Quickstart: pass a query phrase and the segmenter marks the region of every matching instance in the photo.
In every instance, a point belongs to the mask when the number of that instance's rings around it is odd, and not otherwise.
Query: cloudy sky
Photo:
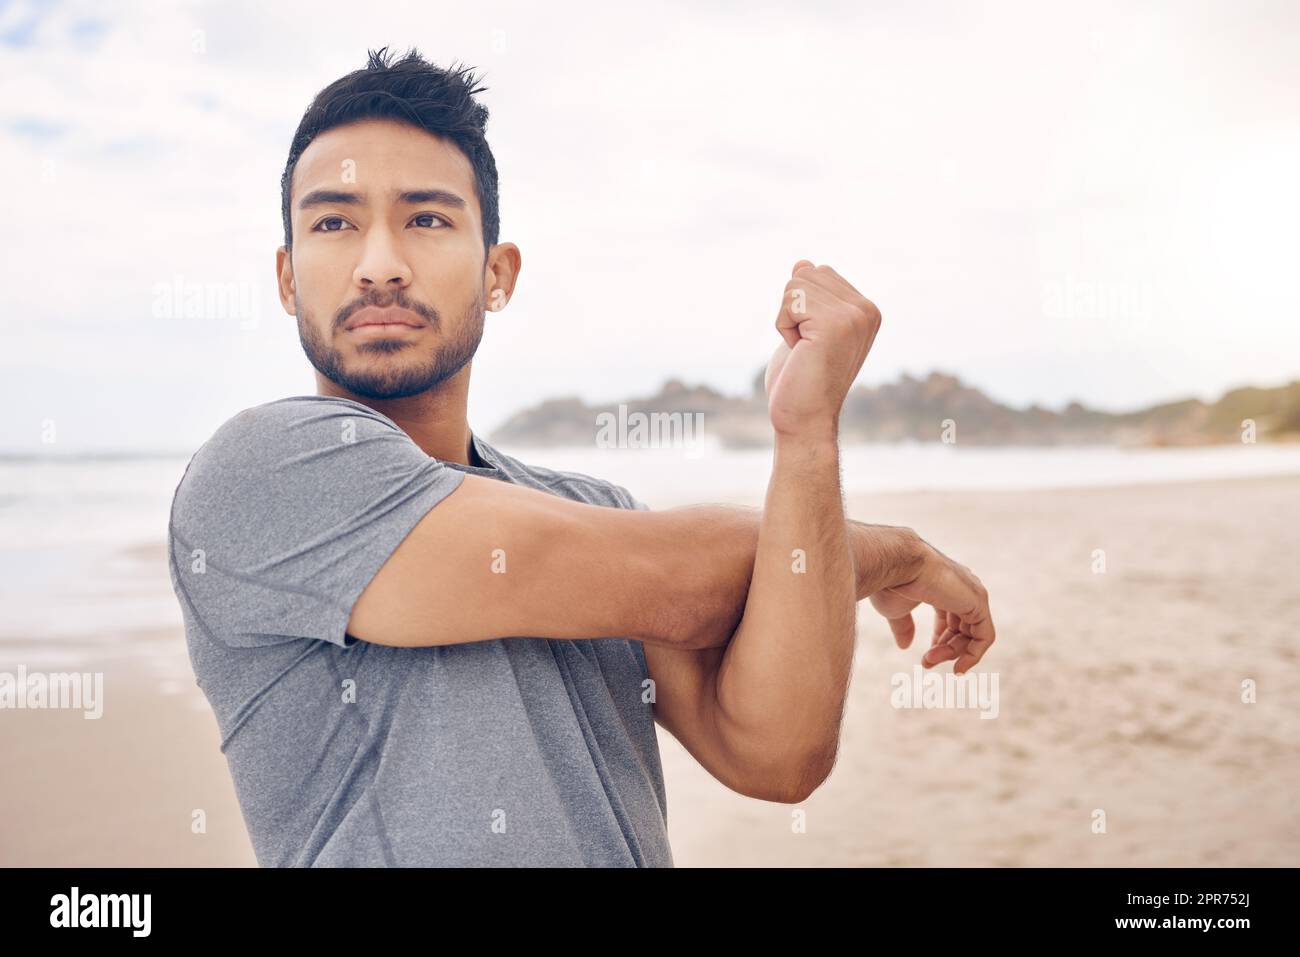
[[[0,300],[0,449],[37,449],[53,421],[60,451],[111,448],[192,450],[231,414],[262,401],[315,391],[310,369],[274,290],[274,251],[281,240],[278,183],[294,127],[316,90],[365,62],[367,47],[415,47],[437,63],[465,62],[481,69],[501,183],[502,237],[521,246],[524,271],[509,309],[491,314],[471,385],[470,424],[486,432],[519,407],[555,394],[607,400],[652,392],[670,374],[740,392],[773,349],[779,296],[796,259],[830,264],[880,306],[886,321],[860,379],[870,384],[941,368],[1012,404],[1060,406],[1073,398],[1110,410],[1300,377],[1300,7],[1293,3],[711,3],[587,4],[20,2],[0,2],[0,159],[6,232]],[[197,319],[166,305],[167,289],[231,297]]]

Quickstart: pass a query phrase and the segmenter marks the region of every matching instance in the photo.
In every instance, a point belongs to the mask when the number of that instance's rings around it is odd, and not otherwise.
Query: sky
[[[279,181],[294,128],[318,89],[365,63],[367,48],[417,49],[438,65],[469,64],[480,72],[501,185],[502,240],[518,244],[524,265],[510,306],[490,314],[471,379],[469,423],[485,434],[519,408],[563,394],[601,402],[651,394],[670,376],[744,392],[777,343],[774,319],[793,263],[802,258],[830,265],[879,306],[885,321],[858,380],[870,385],[941,369],[1012,405],[1082,403],[1109,410],[1300,379],[1300,5],[1292,3],[642,3],[510,3],[0,2],[0,205],[6,227],[0,293],[0,451],[193,450],[241,408],[316,389],[295,328],[276,297],[274,262],[281,235]],[[179,305],[198,296],[209,304],[195,317]]]

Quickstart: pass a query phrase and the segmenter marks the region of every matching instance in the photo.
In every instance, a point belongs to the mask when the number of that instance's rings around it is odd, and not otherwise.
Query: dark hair
[[[499,240],[498,180],[495,161],[484,135],[489,111],[472,97],[483,90],[471,69],[463,66],[443,69],[427,62],[414,48],[393,64],[386,48],[368,51],[368,66],[345,75],[320,91],[306,111],[294,135],[282,179],[282,213],[286,248],[293,249],[290,198],[292,177],[299,157],[315,137],[329,129],[364,119],[383,118],[404,122],[450,140],[465,154],[474,169],[475,188],[482,216],[482,228],[485,252]]]

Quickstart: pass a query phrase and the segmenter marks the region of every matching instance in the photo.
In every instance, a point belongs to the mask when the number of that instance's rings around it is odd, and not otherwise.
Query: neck
[[[475,466],[482,464],[472,450],[472,431],[467,420],[467,398],[470,368],[468,363],[461,371],[435,388],[410,397],[380,400],[356,395],[317,373],[317,394],[350,399],[371,408],[393,420],[427,455],[440,460]]]

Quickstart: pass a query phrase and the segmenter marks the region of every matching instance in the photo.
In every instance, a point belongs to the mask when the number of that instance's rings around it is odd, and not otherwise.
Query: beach
[[[744,798],[715,781],[664,729],[657,729],[667,789],[669,831],[676,866],[1276,866],[1300,863],[1300,656],[1292,630],[1300,612],[1295,549],[1300,540],[1300,475],[1062,489],[889,492],[850,495],[847,513],[861,521],[912,526],[940,550],[973,569],[989,589],[999,639],[978,670],[996,681],[996,717],[971,707],[894,707],[929,641],[929,610],[919,609],[917,645],[901,651],[868,602],[859,603],[858,641],[837,763],[828,781],[797,807]],[[104,716],[88,720],[78,710],[0,710],[0,752],[8,785],[0,790],[0,865],[255,866],[212,715],[192,676],[177,610],[172,621],[103,627],[76,648],[76,670],[104,673]],[[115,579],[142,608],[165,607],[171,595],[162,541],[118,550]],[[26,668],[71,669],[65,642],[24,646]],[[639,495],[655,509],[688,503],[662,491]],[[762,496],[752,488],[720,499],[758,506]]]

